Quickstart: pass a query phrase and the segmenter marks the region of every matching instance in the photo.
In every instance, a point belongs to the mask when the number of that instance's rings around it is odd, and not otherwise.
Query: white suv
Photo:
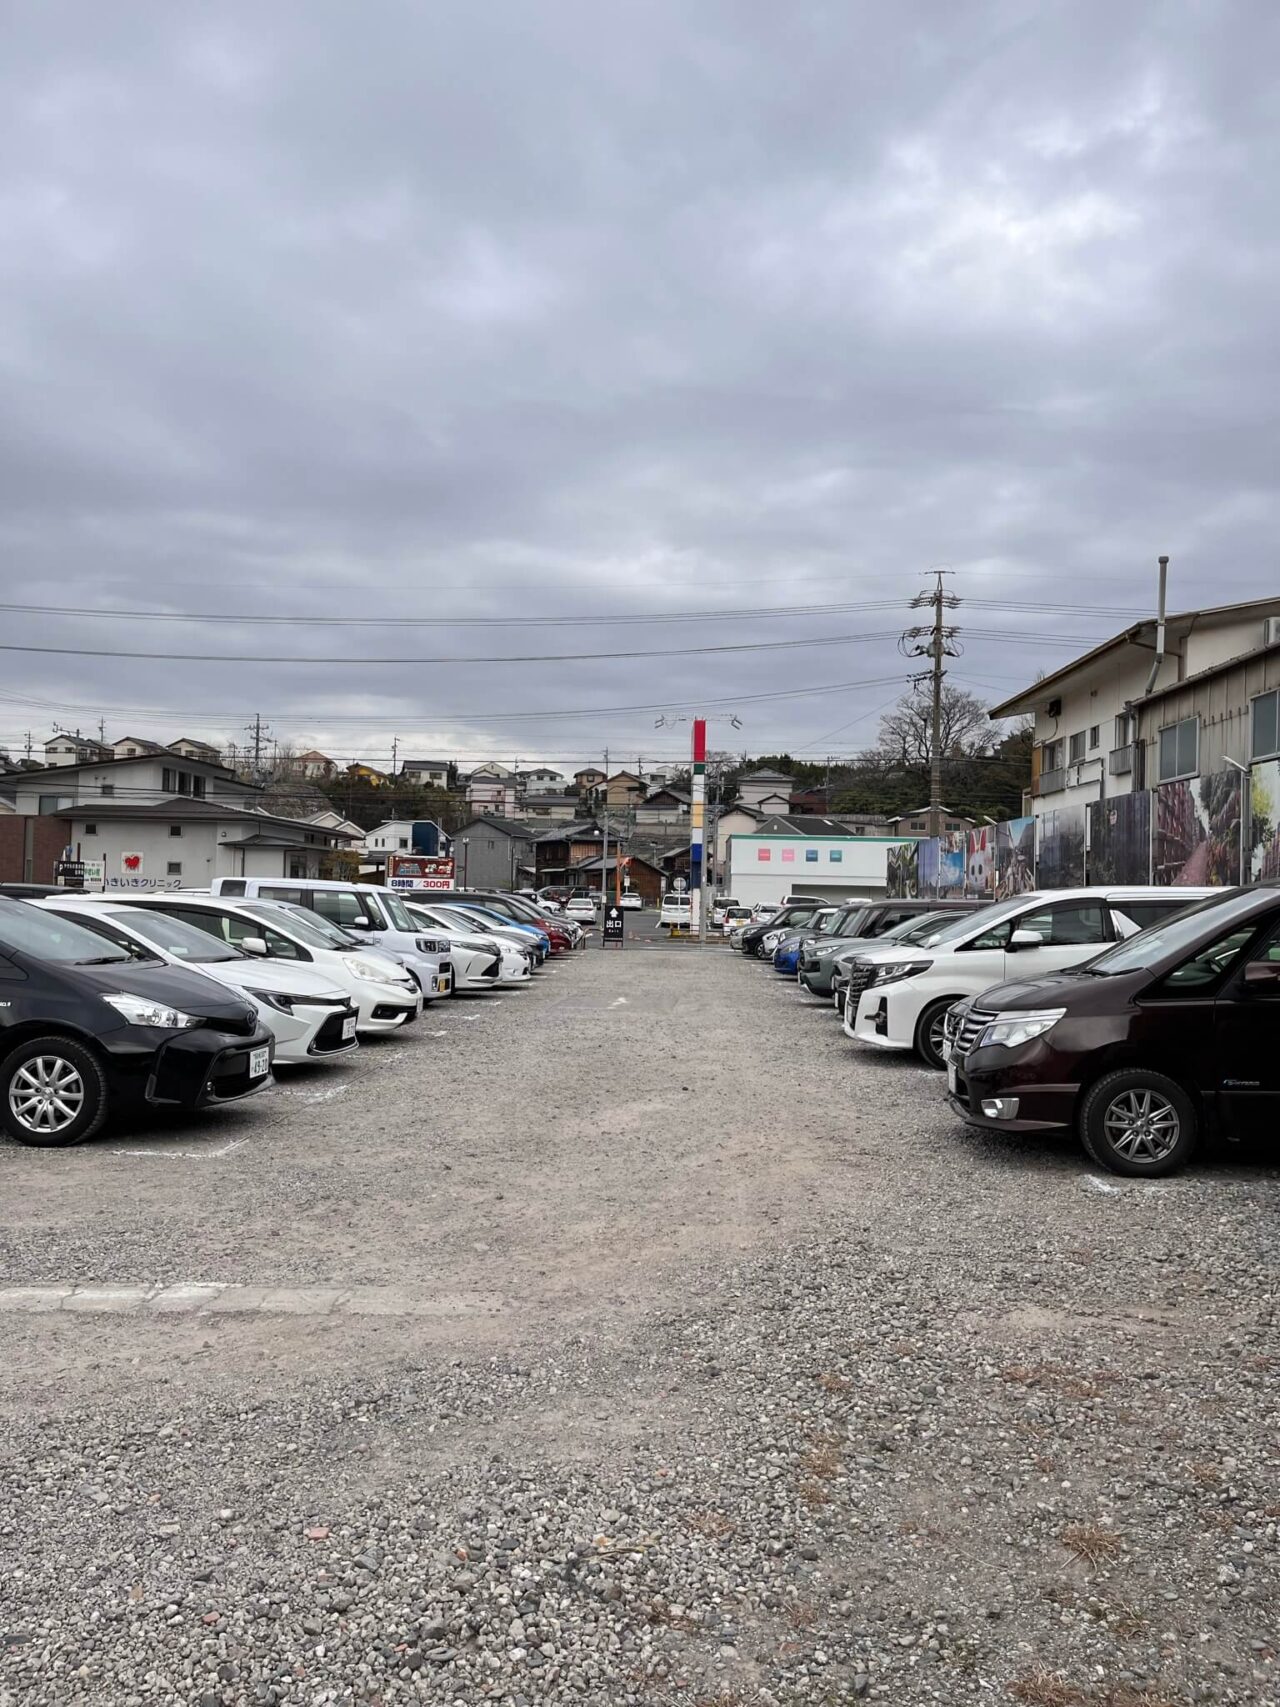
[[[1098,887],[1069,890],[1031,892],[956,919],[927,944],[913,947],[888,944],[858,955],[858,980],[849,986],[843,1029],[858,1042],[883,1049],[915,1052],[928,1066],[943,1068],[943,1020],[950,1005],[1010,979],[1031,979],[1082,964],[1111,943],[1130,936],[1215,891],[1206,888]]]

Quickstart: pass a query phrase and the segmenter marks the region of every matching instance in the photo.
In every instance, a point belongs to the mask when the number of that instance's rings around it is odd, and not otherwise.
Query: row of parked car
[[[394,892],[377,886],[331,881],[222,878],[205,891],[89,893],[21,885],[0,885],[0,1128],[23,1144],[58,1148],[88,1139],[110,1116],[152,1105],[191,1109],[250,1096],[268,1085],[276,1066],[300,1067],[348,1054],[365,1039],[411,1027],[427,1005],[456,995],[526,986],[549,956],[568,954],[586,940],[582,927],[550,903],[496,891]]]
[[[1116,1172],[1152,1178],[1184,1165],[1205,1133],[1231,1138],[1280,1132],[1280,885],[1264,884],[1236,889],[1112,887],[1032,892],[1000,903],[854,900],[830,904],[801,896],[728,929],[730,944],[834,1007],[849,1038],[866,1049],[909,1054],[947,1075],[949,1104],[966,1123],[1009,1132],[1074,1131],[1093,1161]]]

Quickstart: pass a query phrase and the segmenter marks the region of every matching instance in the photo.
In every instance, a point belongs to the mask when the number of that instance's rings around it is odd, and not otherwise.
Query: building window
[[[1078,764],[1084,761],[1086,754],[1086,736],[1084,730],[1071,735],[1069,741],[1069,763]]]
[[[168,834],[172,837],[180,837],[183,833],[181,824],[170,824]]]
[[[1064,744],[1061,738],[1043,743],[1041,751],[1041,772],[1060,770],[1063,766]]]
[[[1199,718],[1193,717],[1159,730],[1158,781],[1163,782],[1194,776],[1198,770],[1198,750]]]
[[[176,774],[174,770],[165,766],[162,770],[162,791],[166,793],[176,793]]]
[[[96,823],[86,823],[84,827],[84,834],[86,837],[91,836],[96,836],[97,832]]]
[[[1280,752],[1280,690],[1274,690],[1252,700],[1251,758],[1256,759],[1273,756]]]
[[[182,874],[182,867],[181,862],[173,861],[168,861],[166,867],[166,875],[172,877],[180,877]]]
[[[1126,712],[1115,716],[1114,729],[1114,743],[1116,748],[1122,748],[1130,744],[1129,716]]]
[[[1088,743],[1090,751],[1099,749],[1100,743],[1100,726],[1095,725],[1090,727],[1088,734]]]
[[[195,775],[191,779],[193,797],[198,798],[204,798],[206,794],[206,779],[202,776]]]
[[[113,797],[115,794],[115,788],[114,784],[106,783],[101,783],[100,791],[103,797]]]

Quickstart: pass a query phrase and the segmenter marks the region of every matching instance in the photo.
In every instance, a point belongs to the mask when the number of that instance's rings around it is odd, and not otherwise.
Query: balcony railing
[[[1112,775],[1127,775],[1132,772],[1134,765],[1134,749],[1132,743],[1111,750],[1108,757],[1108,772]]]
[[[1064,766],[1051,770],[1041,771],[1036,787],[1036,793],[1041,796],[1061,791],[1065,788],[1067,772]]]

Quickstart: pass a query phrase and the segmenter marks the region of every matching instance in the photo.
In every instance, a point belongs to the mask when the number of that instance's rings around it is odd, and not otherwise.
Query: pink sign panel
[[[771,859],[771,849],[760,847],[757,851],[758,862],[769,862]]]
[[[795,850],[792,848],[786,848],[781,851],[781,860],[785,863],[794,863],[795,859]]]

